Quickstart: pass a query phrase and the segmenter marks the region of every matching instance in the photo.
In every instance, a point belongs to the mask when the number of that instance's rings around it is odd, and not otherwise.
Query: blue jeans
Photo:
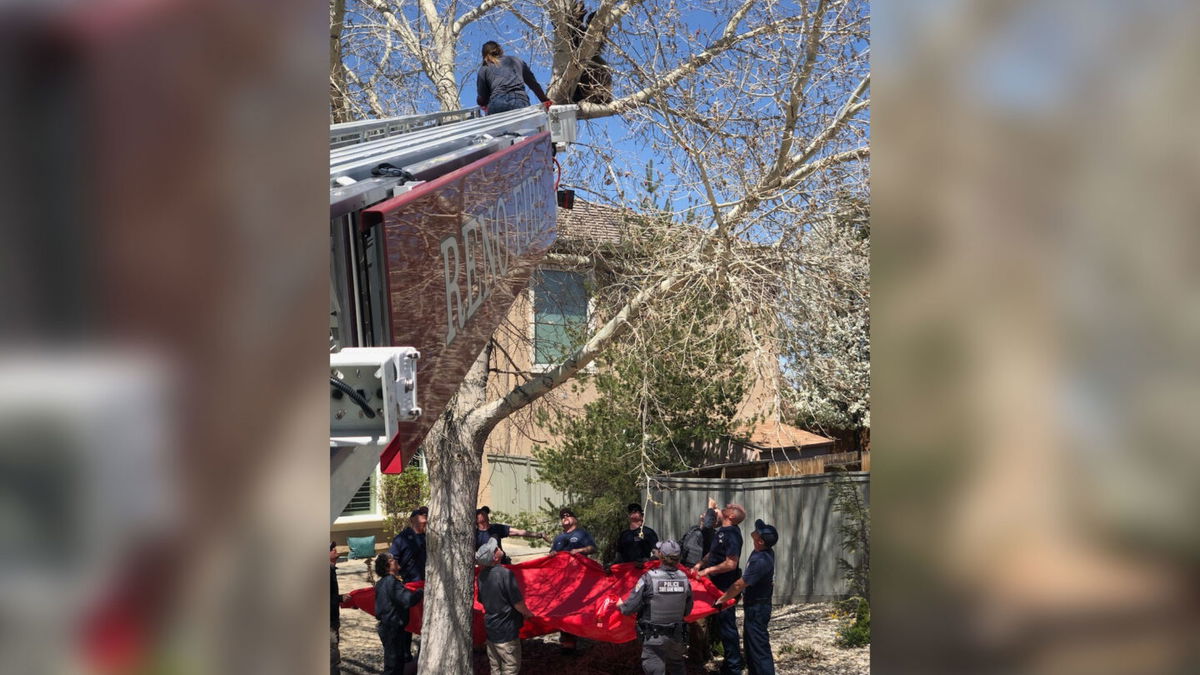
[[[718,633],[722,642],[725,660],[720,672],[724,675],[741,675],[744,666],[737,627],[735,608],[731,606],[727,609],[718,612],[715,616]]]
[[[486,107],[489,115],[518,109],[530,106],[529,99],[513,95],[500,95],[498,96],[493,96]]]
[[[748,671],[750,675],[775,675],[775,671],[767,627],[770,618],[772,606],[768,601],[744,606],[744,639]]]

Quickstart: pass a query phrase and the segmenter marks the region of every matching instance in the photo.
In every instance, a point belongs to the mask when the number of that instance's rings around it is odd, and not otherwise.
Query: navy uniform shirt
[[[740,558],[743,541],[739,526],[731,525],[719,528],[714,537],[712,545],[704,561],[702,568],[712,567],[724,562],[729,557]],[[728,572],[711,575],[710,578],[717,587],[723,591],[728,589],[741,575],[740,567],[736,567]]]
[[[591,535],[584,529],[578,527],[571,532],[564,532],[555,537],[551,546],[551,551],[567,551],[596,545]]]
[[[743,577],[746,587],[743,598],[744,605],[763,604],[770,604],[773,590],[774,560],[774,550],[768,549],[761,551],[755,551],[751,553]]]
[[[490,524],[487,530],[475,529],[475,544],[477,549],[487,543],[489,538],[495,538],[502,549],[502,539],[510,535],[511,526],[500,524]]]
[[[482,64],[477,73],[477,105],[488,106],[492,98],[501,97],[514,97],[524,101],[524,105],[529,106],[529,100],[524,88],[528,86],[540,100],[547,100],[545,94],[526,63],[514,56],[504,54],[496,64]]]
[[[410,526],[396,536],[391,545],[389,552],[397,561],[401,578],[407,583],[424,579],[424,575],[426,560],[426,543],[424,534],[417,534]]]
[[[615,563],[642,561],[649,560],[659,539],[655,531],[647,526],[636,529],[626,529],[618,536]]]

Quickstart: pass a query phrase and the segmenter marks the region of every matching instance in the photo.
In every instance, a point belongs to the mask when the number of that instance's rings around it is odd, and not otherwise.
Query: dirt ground
[[[832,605],[825,603],[775,606],[770,625],[770,634],[777,672],[783,675],[867,675],[870,671],[869,647],[849,649],[837,647],[834,643],[839,625]],[[544,675],[567,673],[574,675],[640,675],[640,647],[636,641],[619,645],[580,639],[577,654],[561,655],[555,634],[526,640],[522,643],[522,672]],[[382,651],[375,629],[375,618],[358,610],[343,609],[341,616],[342,673],[346,675],[378,674],[382,672]],[[338,563],[339,588],[343,593],[369,585],[363,560]],[[716,657],[703,664],[689,663],[688,673],[717,673],[722,659]],[[475,652],[474,675],[487,675],[489,671],[486,652]],[[414,654],[420,643],[420,636],[414,636]],[[738,608],[738,624],[742,625],[741,612]]]

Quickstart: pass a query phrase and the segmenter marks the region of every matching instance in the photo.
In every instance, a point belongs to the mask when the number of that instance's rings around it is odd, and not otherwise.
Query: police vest
[[[674,568],[659,567],[643,574],[645,599],[643,608],[639,613],[639,622],[663,625],[683,622],[686,615],[686,602],[691,592],[690,581],[684,573]]]

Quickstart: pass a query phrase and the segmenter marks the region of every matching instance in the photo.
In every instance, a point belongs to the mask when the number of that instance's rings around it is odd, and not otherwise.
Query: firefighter
[[[578,520],[572,509],[565,507],[560,510],[560,519],[563,530],[551,543],[550,555],[555,555],[560,552],[567,552],[586,556],[595,553],[597,549],[595,542],[590,533],[578,526]],[[577,647],[577,637],[562,630],[560,634],[560,651],[565,654],[574,654]]]
[[[687,627],[685,619],[694,606],[691,583],[684,571],[679,570],[680,548],[677,542],[667,539],[656,546],[657,557],[661,560],[661,566],[644,573],[629,596],[617,607],[622,614],[628,615],[637,613],[637,634],[642,643],[642,666],[646,675],[684,675]]]
[[[530,105],[529,98],[525,91],[527,85],[547,109],[552,105],[551,100],[547,97],[526,63],[517,57],[505,54],[500,45],[493,41],[487,41],[481,49],[483,61],[477,72],[477,103],[487,114],[494,114],[526,107]]]
[[[565,551],[582,555],[590,555],[596,552],[597,548],[594,540],[588,531],[578,526],[578,520],[572,509],[564,507],[560,511],[560,521],[564,532],[556,536],[551,543],[551,554]]]
[[[742,578],[734,582],[713,605],[722,610],[722,605],[745,590],[743,607],[745,655],[750,675],[774,675],[775,670],[767,626],[770,620],[774,573],[774,548],[779,538],[777,528],[758,519],[752,532],[754,548]]]
[[[503,539],[510,536],[541,539],[549,543],[551,540],[548,534],[524,530],[504,524],[490,523],[490,507],[484,506],[476,510],[477,527],[475,534],[475,543],[476,549],[485,545],[489,539],[495,539],[503,551]],[[501,564],[512,564],[509,556],[505,552]]]
[[[743,540],[739,526],[746,516],[745,510],[740,504],[730,503],[720,512],[722,526],[717,532],[709,552],[692,570],[699,576],[708,576],[719,590],[725,591],[742,576],[739,564]],[[731,675],[740,675],[744,669],[735,611],[732,606],[718,612],[713,621],[717,629],[723,646],[724,658],[722,672]]]
[[[629,527],[619,535],[616,547],[616,556],[613,563],[634,562],[642,563],[650,559],[659,540],[656,532],[649,527],[644,525],[644,513],[640,504],[632,503],[627,506]]]
[[[389,549],[389,555],[394,559],[396,570],[393,574],[403,583],[407,583],[424,580],[427,555],[425,534],[428,521],[428,507],[421,506],[410,513],[409,525],[395,537]],[[396,630],[405,635],[397,644],[400,651],[401,664],[415,661],[411,651],[412,635],[403,629],[406,623],[397,625]]]

